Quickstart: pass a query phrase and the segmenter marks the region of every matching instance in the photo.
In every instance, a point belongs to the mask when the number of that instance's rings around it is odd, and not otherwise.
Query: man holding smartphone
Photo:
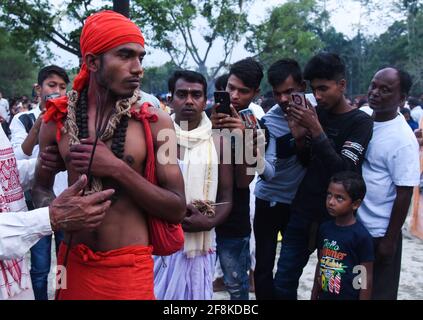
[[[250,252],[250,237],[251,233],[250,210],[250,191],[249,186],[255,175],[249,175],[247,169],[249,169],[244,157],[243,163],[235,163],[234,169],[233,206],[228,218],[224,223],[216,228],[217,251],[224,276],[224,282],[232,300],[249,300],[249,282],[248,271],[251,265]],[[245,126],[238,113],[242,109],[251,108],[258,119],[265,115],[261,107],[252,103],[253,99],[260,93],[260,83],[263,77],[262,66],[252,58],[248,58],[231,65],[226,90],[230,95],[232,116],[220,113],[218,108],[214,105],[211,117],[213,129],[228,129],[235,135],[241,135],[245,150],[246,142],[244,138]],[[232,147],[232,159],[238,150]]]
[[[309,147],[304,142],[306,138],[306,130],[311,138],[310,162],[306,173],[299,187],[291,206],[291,217],[284,236],[275,279],[275,292],[278,299],[296,299],[299,279],[311,253],[316,249],[317,232],[320,224],[330,219],[325,206],[328,185],[330,177],[339,171],[353,171],[361,173],[361,167],[368,144],[372,135],[373,121],[367,114],[350,106],[347,102],[344,95],[346,90],[345,66],[341,59],[335,54],[329,53],[320,53],[312,58],[307,64],[304,71],[304,78],[309,81],[318,105],[314,108],[291,107],[287,110],[297,126],[303,129],[295,139],[302,149]]]
[[[305,173],[305,168],[297,154],[294,136],[298,134],[292,120],[286,113],[292,101],[291,97],[294,94],[303,98],[306,84],[303,80],[301,68],[295,60],[289,59],[281,59],[271,65],[268,71],[268,80],[272,88],[274,98],[277,102],[261,120],[262,127],[267,131],[267,141],[265,159],[265,170],[259,177],[255,189],[256,200],[255,204],[254,233],[256,241],[256,267],[254,275],[257,300],[272,300],[274,288],[273,271],[276,253],[278,232],[283,236],[290,217],[290,206],[299,185]]]

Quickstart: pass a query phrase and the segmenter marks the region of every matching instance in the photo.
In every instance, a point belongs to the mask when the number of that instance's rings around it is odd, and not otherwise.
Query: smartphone
[[[214,94],[214,99],[216,104],[219,103],[219,106],[216,111],[219,113],[223,113],[232,116],[232,112],[230,106],[230,96],[228,92],[226,91],[215,91]]]
[[[296,92],[291,94],[291,104],[298,107],[303,108],[308,108],[306,101],[305,95],[304,93]]]
[[[238,112],[246,128],[252,129],[255,128],[260,129],[260,126],[258,121],[251,109],[245,109]]]

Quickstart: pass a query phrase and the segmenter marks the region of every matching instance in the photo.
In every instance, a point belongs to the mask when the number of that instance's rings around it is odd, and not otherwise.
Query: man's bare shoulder
[[[158,121],[156,122],[162,122],[168,120],[171,122],[173,122],[172,121],[168,113],[164,111],[160,108],[155,107],[155,106],[150,103],[147,109],[148,113],[159,116],[158,117]],[[137,103],[132,106],[132,107],[135,112],[139,112],[140,111],[143,104],[139,103],[139,100]]]
[[[168,113],[167,113],[161,109],[150,106],[147,111],[151,114],[156,114],[158,119],[157,122],[152,123],[152,128],[154,127],[153,126],[158,129],[171,128],[173,129],[174,127],[172,118],[170,117]]]

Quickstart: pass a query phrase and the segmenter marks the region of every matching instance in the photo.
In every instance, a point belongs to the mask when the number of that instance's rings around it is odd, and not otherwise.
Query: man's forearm
[[[394,202],[391,215],[390,220],[387,231],[384,237],[390,240],[396,241],[403,225],[406,219],[411,200],[413,189],[413,187],[397,187],[397,196]]]
[[[27,137],[25,139],[21,146],[22,150],[27,156],[31,156],[33,152],[34,147],[38,144],[38,137],[39,129],[36,129],[34,125],[29,132]]]
[[[248,166],[245,164],[236,164],[235,167],[235,183],[238,188],[248,188],[250,183],[252,182],[255,176],[253,175],[249,175],[247,172]]]

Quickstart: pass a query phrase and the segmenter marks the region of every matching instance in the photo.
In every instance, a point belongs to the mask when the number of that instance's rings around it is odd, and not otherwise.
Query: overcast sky
[[[390,24],[390,20],[387,16],[386,10],[373,13],[370,18],[357,1],[349,0],[327,0],[327,9],[331,15],[331,24],[339,31],[350,37],[355,36],[359,23],[366,34],[371,35],[376,35],[385,31]],[[282,0],[256,0],[249,11],[249,21],[255,24],[262,22],[268,16],[270,9],[287,1]],[[77,58],[73,55],[59,48],[52,43],[50,47],[56,56],[53,62],[66,67],[75,67],[78,63]],[[147,55],[143,62],[146,67],[160,65],[170,60],[167,54],[158,50],[148,47],[148,39],[146,39],[147,45]],[[244,40],[235,47],[229,62],[233,62],[251,55],[244,48]],[[218,45],[212,49],[208,62],[208,66],[215,66],[221,59],[219,47]],[[54,0],[52,1],[58,8],[63,7],[64,0]],[[73,26],[68,25],[64,25],[64,30],[69,29],[73,29]],[[101,3],[101,0],[94,0],[93,3]],[[198,43],[201,43],[201,38],[197,36]],[[200,47],[200,49],[206,50]]]

